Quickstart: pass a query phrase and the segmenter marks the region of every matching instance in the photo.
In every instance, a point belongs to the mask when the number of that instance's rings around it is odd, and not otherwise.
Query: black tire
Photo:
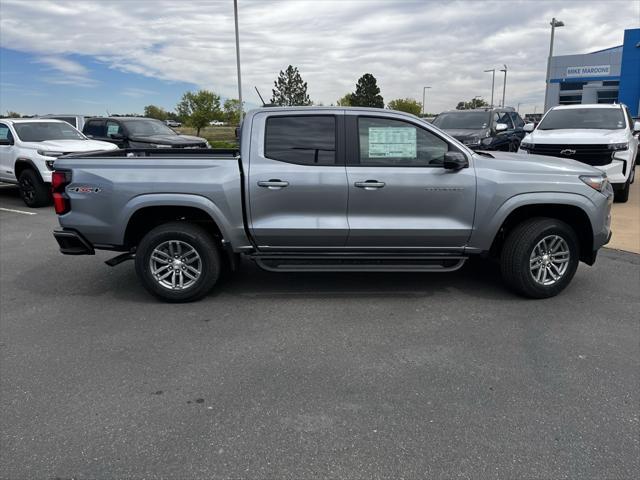
[[[528,220],[515,227],[508,236],[504,244],[501,254],[501,273],[507,286],[521,295],[532,298],[546,298],[554,296],[561,292],[571,281],[577,269],[579,261],[579,244],[575,233],[571,227],[565,223],[556,219],[540,217]],[[566,269],[553,284],[544,285],[536,280],[530,266],[532,254],[537,245],[544,239],[551,236],[558,236],[564,241],[569,253]]]
[[[147,233],[137,247],[135,258],[136,273],[146,289],[155,296],[165,301],[175,303],[195,301],[207,295],[212,289],[220,276],[221,262],[219,251],[214,238],[203,228],[197,225],[184,222],[172,222],[157,227]],[[200,272],[192,284],[180,289],[173,289],[167,286],[163,286],[162,280],[153,275],[151,257],[156,248],[161,248],[170,241],[188,245],[195,251],[199,257],[195,268],[199,267]],[[173,278],[180,274],[179,269],[186,266],[172,266],[162,272],[164,273],[174,269],[179,273],[172,273]],[[180,259],[176,257],[175,262],[181,265]]]
[[[631,175],[623,185],[622,188],[614,189],[614,201],[618,203],[625,203],[628,201],[630,190],[630,185]]]
[[[37,208],[49,205],[51,202],[51,196],[50,189],[47,184],[45,184],[34,170],[30,169],[25,169],[18,178],[20,195],[26,205],[31,208]]]

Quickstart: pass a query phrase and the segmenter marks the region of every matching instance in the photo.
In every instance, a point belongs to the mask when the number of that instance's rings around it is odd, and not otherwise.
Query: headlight
[[[42,156],[51,157],[56,157],[56,158],[64,154],[62,153],[64,152],[51,151],[41,150],[37,150],[37,153]]]
[[[524,150],[528,150],[526,151],[533,149],[534,145],[531,143],[525,142],[521,142],[520,145],[520,149]]]
[[[613,144],[609,144],[608,146],[609,150],[617,151],[621,151],[628,150],[628,143],[617,143]]]
[[[172,148],[172,146],[171,145],[163,144],[150,144],[150,147],[153,148]]]
[[[603,192],[607,186],[609,182],[606,176],[592,176],[587,175],[578,177],[587,185],[596,190],[600,192]]]

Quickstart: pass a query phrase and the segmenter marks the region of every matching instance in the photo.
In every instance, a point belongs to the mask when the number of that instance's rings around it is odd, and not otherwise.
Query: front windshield
[[[461,111],[459,112],[452,112],[440,114],[432,123],[442,130],[452,129],[484,129],[489,127],[490,123],[490,112],[469,112]]]
[[[86,137],[77,130],[67,123],[62,121],[58,122],[36,122],[14,123],[14,128],[18,137],[25,142],[40,142],[50,140],[86,140]]]
[[[625,128],[625,120],[621,109],[617,108],[577,108],[573,109],[559,109],[549,111],[538,126],[538,130],[575,129],[605,129],[609,130]]]
[[[151,119],[137,119],[135,120],[128,120],[124,121],[127,129],[130,135],[135,136],[167,135],[177,135],[177,133],[160,121]]]

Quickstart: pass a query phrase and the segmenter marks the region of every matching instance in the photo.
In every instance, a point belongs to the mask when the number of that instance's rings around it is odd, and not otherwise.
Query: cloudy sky
[[[405,96],[421,100],[423,86],[432,86],[427,95],[427,111],[435,112],[454,107],[457,102],[479,95],[488,100],[491,92],[491,75],[482,71],[508,64],[507,105],[521,104],[525,113],[541,108],[549,43],[549,22],[553,15],[567,24],[557,31],[555,54],[585,53],[622,44],[624,29],[640,27],[640,0],[461,1],[284,0],[280,1],[239,0],[243,86],[248,107],[259,104],[253,86],[257,86],[266,98],[279,71],[291,64],[298,67],[308,86],[311,100],[329,105],[351,90],[360,76],[368,71],[377,77],[385,102]],[[200,88],[212,89],[224,98],[237,96],[232,0],[0,0],[0,113],[12,110],[27,114],[54,112],[95,114],[141,112],[145,104],[155,104],[172,110],[184,91]],[[496,96],[501,96],[502,76],[496,78]]]

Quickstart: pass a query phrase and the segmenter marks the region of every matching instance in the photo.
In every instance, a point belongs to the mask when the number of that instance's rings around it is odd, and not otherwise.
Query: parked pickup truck
[[[215,285],[223,268],[236,268],[243,254],[268,271],[357,271],[448,272],[459,269],[470,256],[498,257],[507,286],[525,296],[539,298],[554,296],[567,286],[581,261],[592,265],[598,250],[610,239],[610,211],[613,193],[604,173],[592,167],[572,160],[504,152],[474,152],[436,127],[411,115],[382,109],[301,107],[260,109],[248,112],[241,128],[239,153],[231,151],[161,149],[125,150],[88,155],[72,155],[56,159],[52,189],[61,229],[53,232],[63,254],[93,254],[96,248],[124,252],[106,263],[113,265],[132,258],[140,280],[151,293],[171,303],[203,298]]]

